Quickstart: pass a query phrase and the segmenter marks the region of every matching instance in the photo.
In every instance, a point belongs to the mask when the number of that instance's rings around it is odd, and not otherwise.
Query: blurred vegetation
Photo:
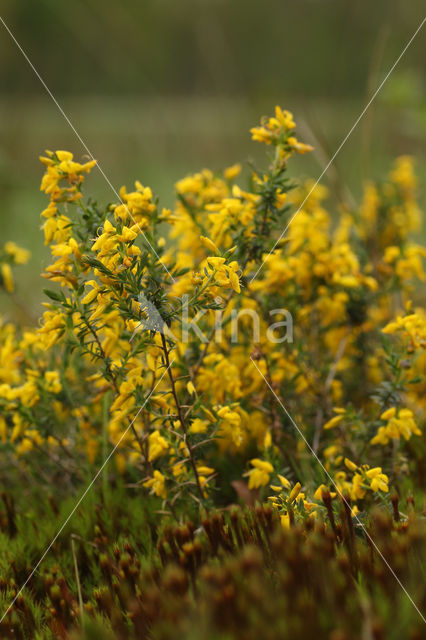
[[[123,1],[79,0],[67,4],[44,0],[3,0],[1,15],[104,170],[115,189],[138,178],[152,187],[165,206],[173,202],[172,182],[204,166],[220,169],[226,161],[243,161],[256,154],[247,129],[277,103],[296,112],[305,129],[304,138],[316,147],[316,156],[294,163],[294,172],[317,178],[365,105],[369,96],[394,62],[423,18],[423,0],[386,0],[350,2],[346,0],[271,0],[262,4],[248,0],[187,0],[177,3],[170,0]],[[81,157],[85,151],[3,26],[0,25],[0,218],[4,240],[11,239],[33,250],[33,260],[21,273],[21,295],[38,306],[42,284],[38,276],[45,256],[39,241],[39,213],[44,207],[44,198],[37,194],[41,172],[36,158],[46,148],[68,148]],[[426,160],[425,34],[420,33],[323,180],[334,187],[337,180],[346,182],[357,198],[364,178],[384,175],[396,154],[408,153],[416,156],[421,183]],[[105,202],[117,198],[99,173],[94,193]],[[0,309],[16,314],[2,299]]]
[[[178,3],[167,0],[126,1],[118,3],[95,0],[75,0],[71,3],[58,3],[51,0],[6,0],[2,14],[34,63],[59,95],[115,94],[126,95],[243,95],[251,99],[274,100],[278,87],[289,95],[335,98],[346,96],[358,97],[365,89],[366,74],[379,31],[386,25],[391,31],[385,58],[390,62],[397,57],[423,17],[424,4],[419,0],[379,0],[375,2],[338,0],[303,0],[298,2],[272,0],[262,3],[244,0],[184,0]],[[44,93],[40,85],[24,73],[15,52],[3,37],[0,41],[0,54],[5,63],[0,72],[2,86],[25,97],[30,93]],[[424,48],[418,46],[406,53],[405,64],[426,71]]]
[[[282,529],[276,514],[268,505],[205,514],[199,529],[189,520],[179,524],[169,522],[159,532],[152,524],[152,511],[137,496],[130,498],[117,487],[110,496],[89,495],[90,508],[81,509],[61,533],[39,571],[35,572],[22,594],[17,591],[53,535],[58,520],[62,522],[71,504],[39,496],[28,509],[18,512],[11,494],[4,494],[0,511],[2,560],[0,586],[0,601],[5,608],[16,598],[0,625],[1,638],[13,639],[61,640],[204,639],[255,640],[260,636],[268,640],[303,640],[308,637],[331,640],[422,638],[422,619],[383,561],[391,565],[421,610],[426,598],[419,575],[424,558],[425,529],[422,520],[415,515],[412,497],[407,504],[409,515],[402,520],[396,497],[394,501],[394,522],[388,513],[377,511],[370,516],[367,529],[375,541],[375,550],[342,506],[336,518],[322,522],[309,517],[304,523]]]

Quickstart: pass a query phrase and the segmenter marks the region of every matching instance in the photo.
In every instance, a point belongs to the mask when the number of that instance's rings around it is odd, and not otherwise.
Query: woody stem
[[[179,419],[184,435],[184,442],[188,450],[189,460],[194,473],[197,489],[202,502],[204,498],[202,488],[200,482],[199,475],[196,466],[192,449],[188,439],[188,432],[186,423],[177,394],[176,389],[175,382],[171,368],[171,365],[169,357],[169,352],[164,334],[161,334],[162,346],[169,378],[171,386],[171,390]]]

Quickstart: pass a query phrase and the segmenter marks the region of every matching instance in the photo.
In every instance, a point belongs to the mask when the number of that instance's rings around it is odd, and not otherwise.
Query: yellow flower
[[[351,499],[355,500],[355,501],[359,499],[363,499],[366,493],[366,491],[363,486],[363,475],[356,473],[352,479],[352,485],[349,490]]]
[[[323,425],[323,429],[326,430],[330,429],[334,427],[341,422],[344,417],[344,415],[340,414],[341,415],[336,415]]]
[[[148,439],[149,449],[148,460],[152,462],[165,453],[168,449],[169,445],[165,438],[161,436],[158,430],[154,430],[149,436]]]
[[[56,394],[62,390],[62,385],[60,381],[59,373],[56,371],[46,371],[45,374],[46,386],[46,390]]]
[[[423,310],[419,310],[416,313],[412,313],[403,317],[399,315],[396,320],[389,323],[382,329],[383,333],[388,334],[394,334],[401,331],[408,340],[409,346],[409,350],[420,348],[426,349],[426,316]]]
[[[206,476],[210,475],[214,473],[214,469],[209,467],[205,465],[198,465],[197,468],[197,472],[202,475],[205,476]]]
[[[273,472],[273,466],[268,462],[257,458],[253,458],[250,463],[254,467],[243,475],[249,478],[248,485],[249,489],[256,489],[262,486],[266,486],[269,482],[270,476]]]
[[[225,179],[231,181],[237,177],[241,172],[242,168],[240,164],[235,164],[225,169],[224,174]]]
[[[228,276],[232,287],[235,292],[240,293],[241,291],[239,277],[237,273],[239,269],[238,265],[236,261],[232,261],[228,267]]]
[[[385,253],[383,258],[384,262],[388,264],[392,264],[399,257],[400,253],[400,248],[396,246],[389,246],[385,248]]]
[[[215,471],[214,469],[205,465],[197,465],[197,469],[198,479],[201,487],[203,491],[203,494],[206,498],[207,494],[206,489],[208,483]]]
[[[382,467],[378,467],[370,469],[365,473],[370,480],[371,489],[376,492],[379,491],[388,492],[388,483],[389,481],[387,475],[382,473]]]
[[[283,487],[288,489],[291,486],[289,480],[283,476],[279,474],[278,473],[278,477],[282,486]]]
[[[218,410],[218,417],[222,419],[219,431],[219,435],[221,439],[229,440],[238,447],[240,446],[242,441],[241,418],[240,414],[236,411],[233,411],[230,407],[224,406]]]
[[[85,283],[85,286],[89,286],[93,287],[91,291],[90,291],[81,299],[81,303],[84,304],[90,304],[97,296],[100,290],[99,286],[95,280],[90,280]]]
[[[283,476],[279,474],[277,474],[280,482],[280,486],[277,486],[271,485],[271,487],[274,491],[281,492],[283,488],[285,489],[289,489],[291,485],[288,479]]]
[[[199,418],[196,418],[192,423],[189,428],[190,432],[196,434],[201,433],[201,434],[206,432],[208,427],[208,422]]]
[[[401,187],[409,193],[415,190],[417,186],[417,180],[414,173],[412,156],[401,156],[396,159],[394,169],[390,173],[389,177],[393,182]]]
[[[252,134],[252,139],[255,141],[263,142],[267,144],[271,144],[279,141],[280,137],[295,129],[296,125],[290,112],[283,110],[277,105],[275,108],[275,117],[267,118],[262,118],[262,125],[259,127],[255,127],[250,130]]]
[[[313,150],[313,146],[303,143],[299,142],[295,137],[292,136],[287,139],[287,142],[291,149],[293,149],[299,153],[302,154],[306,153]]]
[[[349,470],[354,472],[357,470],[358,466],[350,460],[347,458],[345,458],[344,461],[345,465]]]
[[[379,427],[377,434],[371,440],[371,444],[379,444],[386,445],[393,439],[400,440],[401,436],[406,440],[410,439],[412,435],[421,435],[421,431],[416,424],[412,411],[408,409],[400,409],[397,414],[396,408],[392,407],[381,414],[381,419],[388,423],[384,426]]]
[[[204,236],[200,236],[200,239],[202,243],[207,249],[215,254],[219,254],[219,250],[215,244],[208,238]]]
[[[194,385],[192,381],[189,381],[186,386],[187,386],[187,391],[192,395],[196,393],[196,390]]]
[[[293,114],[289,111],[285,110],[284,111],[277,105],[275,108],[275,117],[284,128],[285,130],[289,131],[294,130],[296,126],[295,122],[293,118]]]
[[[15,264],[23,264],[27,263],[31,255],[29,251],[25,249],[20,248],[13,242],[8,241],[4,246],[5,252],[9,255],[11,255]]]
[[[70,161],[73,159],[73,155],[72,153],[68,151],[58,150],[57,152],[56,150],[56,155],[59,161],[62,162],[66,161]]]
[[[165,483],[165,478],[163,474],[158,470],[154,470],[153,478],[146,480],[142,485],[148,488],[151,488],[151,492],[158,496],[166,500],[167,494]]]
[[[394,407],[392,407],[390,408],[381,414],[380,418],[383,420],[389,420],[395,416],[396,414],[396,408]]]
[[[228,265],[226,265],[226,258],[216,256],[214,257],[208,257],[207,260],[208,267],[206,267],[209,277],[214,277],[214,284],[227,288],[231,288],[239,294],[241,291],[238,274],[239,268],[237,261],[233,261]],[[207,276],[203,282],[207,284]]]
[[[11,268],[9,264],[2,264],[1,267],[1,274],[3,282],[4,287],[8,293],[13,293],[14,289],[14,283]]]
[[[87,173],[95,166],[96,161],[92,160],[83,164],[73,161],[73,154],[67,151],[60,150],[55,153],[46,150],[47,157],[40,157],[40,161],[46,166],[46,171],[42,179],[40,189],[46,193],[51,195],[52,202],[64,199],[70,202],[77,200],[81,198],[81,194],[79,190],[79,186],[83,180],[82,173]],[[63,180],[68,181],[69,187],[60,187],[59,184]]]
[[[386,428],[384,426],[380,426],[377,433],[371,440],[371,445],[380,444],[385,445],[389,443],[389,438],[387,434]]]
[[[301,489],[301,483],[299,482],[297,482],[292,489],[289,496],[289,501],[292,502],[299,496]]]

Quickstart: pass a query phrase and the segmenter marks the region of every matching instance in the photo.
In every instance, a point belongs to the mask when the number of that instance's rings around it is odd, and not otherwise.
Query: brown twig
[[[178,398],[173,374],[169,357],[169,353],[165,336],[161,332],[162,347],[169,378],[171,386],[171,390],[180,423],[183,431],[185,444],[188,450],[190,463],[194,473],[197,488],[201,501],[203,501],[204,497],[202,489],[191,446],[188,439],[188,434],[186,422]]]

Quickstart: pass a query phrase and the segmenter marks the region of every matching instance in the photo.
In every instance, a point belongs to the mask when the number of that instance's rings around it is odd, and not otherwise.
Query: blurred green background
[[[215,169],[259,156],[263,149],[251,142],[247,130],[278,103],[294,112],[302,140],[313,144],[317,151],[292,162],[293,173],[316,179],[425,15],[424,0],[265,0],[261,3],[250,0],[75,0],[66,4],[52,0],[2,0],[0,13],[116,189],[137,179],[151,186],[166,207],[173,203],[173,183],[182,176],[206,166]],[[44,149],[70,149],[79,159],[85,151],[4,27],[0,23],[0,198],[1,242],[11,239],[34,252],[30,264],[18,270],[19,297],[38,312],[44,282],[38,275],[47,258],[39,228],[45,197],[38,191],[42,170],[37,158]],[[426,203],[424,174],[426,165],[426,26],[422,29],[322,182],[335,188],[337,179],[347,185],[355,198],[359,197],[363,180],[383,176],[395,156],[404,153],[415,155],[422,189],[420,196],[423,207]],[[117,199],[98,171],[93,173],[86,188],[105,203]],[[0,293],[0,307],[9,317],[19,314]]]

